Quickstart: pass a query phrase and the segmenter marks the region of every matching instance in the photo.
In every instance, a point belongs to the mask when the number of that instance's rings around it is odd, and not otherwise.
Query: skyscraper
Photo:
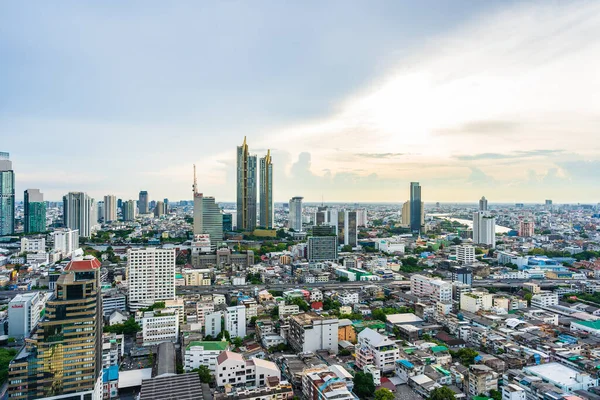
[[[154,208],[154,216],[156,217],[160,217],[164,215],[165,213],[165,206],[164,202],[160,201],[157,201]]]
[[[39,189],[27,189],[24,193],[24,233],[46,232],[46,204],[43,199],[43,195]]]
[[[479,210],[473,214],[473,244],[480,244],[492,247],[495,247],[495,218],[487,209],[488,200],[484,197],[482,197],[479,202]]]
[[[358,246],[358,230],[357,226],[358,220],[357,211],[345,211],[344,216],[344,245],[348,245],[354,247]]]
[[[149,209],[149,201],[148,192],[146,191],[140,191],[139,194],[138,209],[140,214],[146,214],[150,212]]]
[[[413,233],[419,233],[421,229],[422,224],[421,223],[422,205],[421,196],[421,185],[417,182],[410,182],[410,228]]]
[[[134,221],[136,216],[136,202],[133,200],[127,200],[129,201],[124,201],[122,204],[122,215],[123,221]]]
[[[102,301],[99,284],[100,261],[92,257],[74,259],[65,267],[64,272],[58,279],[53,297],[47,302],[45,314],[21,351],[9,364],[8,389],[9,398],[31,400],[49,397],[60,398],[64,395],[73,394],[64,398],[80,400],[102,398]]]
[[[205,234],[209,235],[211,244],[211,248],[216,249],[223,240],[223,215],[214,197],[205,196],[197,191],[196,169],[194,165],[194,180],[193,189],[194,203],[193,226],[193,231],[194,235]]]
[[[289,200],[289,211],[288,228],[298,232],[302,231],[302,203],[303,197],[296,196]]]
[[[488,211],[488,202],[484,195],[479,201],[479,211]]]
[[[83,192],[71,192],[64,196],[63,197],[63,219],[65,227],[75,230],[79,230],[80,237],[90,237],[92,232],[92,226],[95,225],[96,217],[94,213],[95,209],[93,199]]]
[[[127,257],[127,278],[129,285],[129,295],[128,300],[130,308],[136,310],[141,307],[146,307],[151,305],[158,301],[175,299],[175,286],[176,256],[175,249],[149,248],[135,248],[128,250]]]
[[[260,226],[269,229],[273,229],[273,213],[272,180],[273,176],[272,171],[272,161],[269,149],[266,156],[260,159]]]
[[[237,228],[246,231],[252,231],[256,228],[257,204],[257,188],[256,179],[257,157],[249,154],[248,146],[246,142],[246,137],[242,145],[237,147]]]
[[[105,195],[104,198],[104,214],[103,218],[105,223],[115,221],[117,221],[117,203],[116,196],[112,195]]]
[[[0,152],[0,236],[5,235],[9,235],[14,233],[15,196],[15,176],[12,167],[12,163],[9,158],[9,153],[5,152]]]

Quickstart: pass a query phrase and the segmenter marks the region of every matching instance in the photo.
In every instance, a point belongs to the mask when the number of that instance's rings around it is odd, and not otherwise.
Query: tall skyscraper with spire
[[[256,228],[257,208],[257,156],[249,154],[248,146],[245,137],[242,146],[237,146],[237,228],[246,231],[252,231]]]
[[[15,175],[12,167],[12,163],[9,158],[9,153],[5,152],[0,152],[0,236],[5,235],[10,235],[14,233],[15,207]]]
[[[268,150],[266,156],[260,159],[260,216],[259,225],[267,229],[273,229],[273,195],[272,197],[273,189],[273,168],[270,150]]]

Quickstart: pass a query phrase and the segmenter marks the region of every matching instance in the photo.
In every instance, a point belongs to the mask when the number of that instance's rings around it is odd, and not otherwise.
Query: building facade
[[[142,307],[146,307],[151,305],[158,301],[167,300],[171,300],[175,298],[175,288],[176,256],[175,249],[149,248],[133,248],[128,250],[127,255],[127,279],[129,287],[129,307],[135,310]]]
[[[338,256],[338,245],[337,236],[333,235],[328,236],[313,236],[308,238],[307,249],[307,257],[309,262],[322,261],[336,261]]]
[[[257,206],[257,156],[249,154],[248,146],[246,142],[246,137],[242,145],[237,147],[237,228],[246,231],[252,231],[256,228]]]
[[[303,197],[297,196],[290,199],[289,204],[289,209],[288,228],[293,230],[297,232],[302,232],[302,203]]]
[[[79,231],[70,229],[64,229],[62,230],[57,230],[52,233],[54,244],[54,250],[61,252],[63,256],[67,257],[71,255],[73,251],[79,248]]]
[[[410,228],[413,233],[420,233],[422,225],[421,220],[422,211],[421,190],[421,185],[417,182],[410,182]]]
[[[134,221],[136,217],[137,213],[137,211],[136,202],[133,200],[129,200],[122,203],[122,217],[123,221]]]
[[[268,150],[266,156],[260,159],[260,210],[259,225],[264,228],[269,229],[273,229],[273,220],[274,216],[273,203],[273,168],[270,150]]]
[[[319,350],[328,350],[334,353],[338,353],[338,330],[339,320],[334,317],[326,317],[320,316],[314,313],[305,313],[290,316],[289,321],[290,329],[289,331],[288,342],[296,352],[315,352]]]
[[[0,236],[5,235],[10,235],[14,233],[15,215],[15,175],[12,167],[12,163],[9,158],[9,153],[5,152],[0,152]]]
[[[19,294],[12,299],[8,305],[8,318],[9,324],[8,335],[17,339],[28,338],[40,319],[44,305],[44,300],[43,296],[46,296],[41,292],[33,292],[35,293]]]
[[[138,210],[140,214],[147,214],[150,212],[149,203],[149,196],[147,191],[141,191],[139,192],[138,201]]]
[[[229,333],[231,338],[235,338],[237,337],[244,338],[246,335],[246,307],[242,305],[228,307],[225,312],[225,328]]]
[[[29,233],[46,232],[46,204],[43,199],[43,195],[39,189],[27,189],[24,193],[24,233]]]
[[[63,197],[63,216],[64,226],[71,230],[79,230],[79,236],[87,238],[91,237],[92,232],[92,228],[96,223],[96,218],[94,200],[85,193],[83,192],[71,192],[64,196]]]
[[[115,195],[105,195],[104,198],[104,214],[103,216],[105,224],[107,222],[117,221],[117,200]]]

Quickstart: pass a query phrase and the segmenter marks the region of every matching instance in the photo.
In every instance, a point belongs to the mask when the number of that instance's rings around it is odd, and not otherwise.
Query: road
[[[177,294],[225,294],[237,290],[246,290],[250,289],[283,291],[296,288],[303,289],[318,288],[324,290],[332,289],[339,290],[358,290],[365,286],[376,284],[395,289],[410,288],[410,281],[406,280],[401,281],[393,280],[381,280],[379,281],[333,282],[323,283],[301,284],[296,283],[288,284],[253,285],[249,284],[244,286],[185,286],[177,288]],[[505,280],[501,281],[487,280],[473,280],[473,287],[511,288],[517,286],[523,286],[524,283],[532,281],[522,280]],[[567,284],[576,283],[579,281],[571,280],[543,280],[538,281],[533,281],[543,288],[547,288]]]

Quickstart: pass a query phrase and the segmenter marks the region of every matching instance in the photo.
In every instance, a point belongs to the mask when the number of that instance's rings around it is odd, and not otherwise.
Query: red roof
[[[65,267],[65,271],[86,271],[98,269],[102,266],[98,259],[91,257],[93,258],[89,258],[83,259],[70,261],[68,265]]]
[[[321,302],[313,302],[311,305],[312,309],[317,310],[321,310],[323,307],[323,303]]]

